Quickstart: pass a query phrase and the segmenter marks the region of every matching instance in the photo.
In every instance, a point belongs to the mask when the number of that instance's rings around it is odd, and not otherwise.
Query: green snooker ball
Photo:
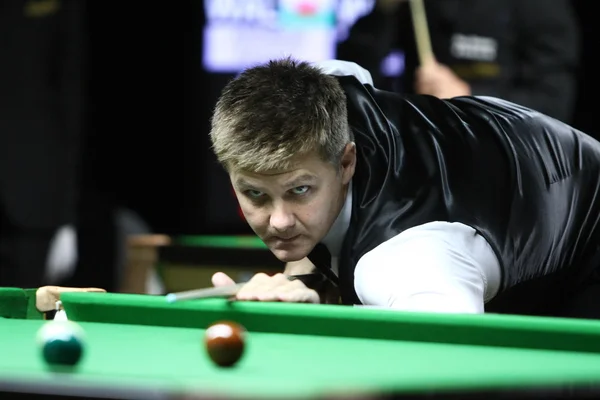
[[[84,333],[81,327],[77,323],[70,321],[51,321],[44,324],[38,332],[37,339],[41,352],[43,360],[50,366],[60,366],[71,367],[77,365],[83,356],[84,350]]]

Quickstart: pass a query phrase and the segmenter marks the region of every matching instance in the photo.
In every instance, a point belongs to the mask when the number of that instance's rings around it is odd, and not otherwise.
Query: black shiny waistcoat
[[[569,126],[534,111],[498,99],[468,97],[444,100],[428,96],[403,97],[362,85],[353,77],[340,77],[339,81],[347,95],[349,120],[357,147],[357,165],[353,183],[353,203],[352,218],[340,261],[340,286],[343,304],[360,304],[354,289],[354,268],[361,257],[381,243],[409,228],[432,221],[461,222],[474,228],[488,240],[500,261],[502,272],[501,293],[517,285],[563,271],[574,276],[580,274],[586,261],[596,249],[600,211],[600,143]]]

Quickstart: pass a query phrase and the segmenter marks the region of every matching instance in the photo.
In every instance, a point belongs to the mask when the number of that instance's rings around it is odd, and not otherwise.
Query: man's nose
[[[295,217],[291,209],[284,204],[276,205],[272,211],[270,218],[270,224],[273,229],[279,232],[284,232],[294,227],[295,223]]]

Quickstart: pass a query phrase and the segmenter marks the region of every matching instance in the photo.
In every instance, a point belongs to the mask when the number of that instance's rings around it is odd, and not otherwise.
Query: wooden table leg
[[[165,235],[132,235],[127,238],[125,269],[123,275],[123,279],[120,292],[127,293],[146,294],[146,285],[149,275],[156,266],[158,262],[158,247],[169,245],[171,241],[169,237]]]

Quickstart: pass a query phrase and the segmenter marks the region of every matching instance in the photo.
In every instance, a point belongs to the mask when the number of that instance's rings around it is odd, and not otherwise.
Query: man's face
[[[307,256],[313,248],[327,233],[337,217],[344,203],[348,185],[354,173],[356,156],[354,144],[348,144],[346,148],[339,167],[323,161],[316,154],[297,158],[289,170],[261,174],[245,171],[230,171],[229,175],[241,208],[247,221],[256,234],[261,238],[278,259],[285,262],[297,261]]]

